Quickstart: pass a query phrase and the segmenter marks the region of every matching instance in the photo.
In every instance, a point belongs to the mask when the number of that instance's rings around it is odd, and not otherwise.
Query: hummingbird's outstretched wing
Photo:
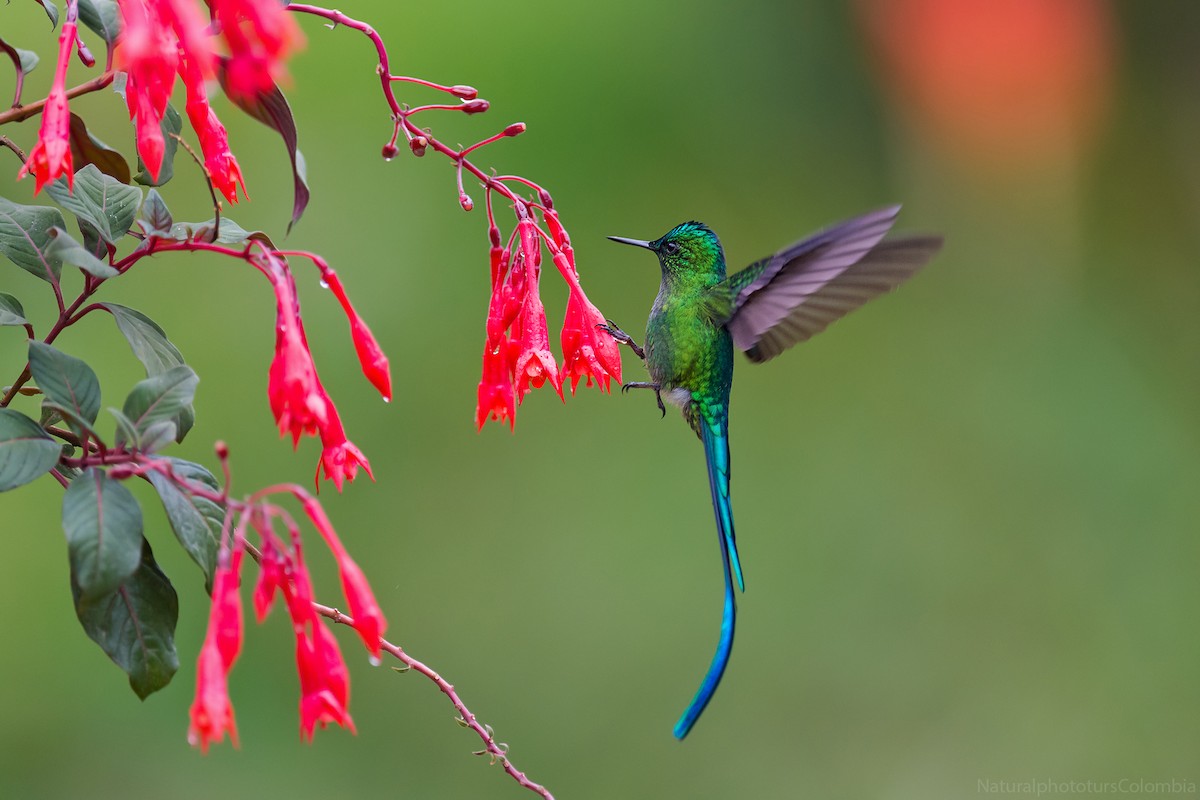
[[[718,319],[730,330],[734,344],[756,363],[768,360],[794,344],[807,339],[877,295],[890,291],[916,273],[942,247],[942,237],[928,236],[882,240],[892,226],[901,207],[891,206],[840,223],[776,253],[727,278],[715,292],[724,308]]]

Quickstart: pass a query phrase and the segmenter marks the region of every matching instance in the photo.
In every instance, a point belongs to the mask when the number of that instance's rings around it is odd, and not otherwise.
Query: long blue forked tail
[[[730,498],[730,463],[726,422],[722,420],[714,426],[704,421],[701,426],[711,491],[722,555],[725,591],[724,608],[719,642],[711,664],[696,694],[674,728],[674,736],[681,740],[686,737],[714,694],[722,678],[731,654],[735,628],[736,608],[733,584],[735,576],[740,589],[744,591],[744,582],[736,547]]]

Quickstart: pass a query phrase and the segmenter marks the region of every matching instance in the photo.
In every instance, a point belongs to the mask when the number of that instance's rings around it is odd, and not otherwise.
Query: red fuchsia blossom
[[[273,83],[287,77],[285,62],[288,57],[303,45],[303,36],[295,22],[278,0],[210,0],[210,6],[214,19],[229,46],[230,56],[226,65],[226,86],[231,94],[247,99],[271,89]]]
[[[374,480],[369,462],[360,449],[347,439],[341,422],[330,400],[326,395],[325,400],[331,412],[320,432],[323,449],[316,473],[319,489],[319,479],[323,470],[325,479],[333,481],[336,489],[340,492],[345,481],[353,481],[360,466],[367,472],[368,476]]]
[[[357,312],[349,299],[339,278],[334,270],[326,268],[322,270],[322,279],[329,287],[341,305],[350,323],[352,340],[364,375],[380,393],[384,401],[390,401],[392,394],[391,376],[388,360],[366,323]]]
[[[292,621],[296,640],[296,657],[301,689],[300,711],[302,739],[311,741],[316,725],[333,722],[354,731],[354,725],[348,712],[349,694],[349,676],[336,641],[332,634],[321,622],[313,606],[311,582],[297,541],[292,560],[290,573],[292,580],[281,585]]]
[[[277,258],[269,257],[267,266],[264,270],[275,291],[277,302],[277,314],[275,355],[269,370],[268,381],[268,397],[271,409],[282,435],[292,434],[294,447],[302,435],[315,435],[324,428],[336,413],[318,378],[305,336],[291,275]]]
[[[605,317],[587,298],[578,282],[573,281],[571,287],[561,335],[564,380],[570,378],[572,394],[576,389],[580,378],[586,378],[586,385],[590,387],[594,377],[603,391],[609,391],[611,377],[621,383],[621,363],[617,344],[611,336],[600,330],[597,326],[605,324]],[[565,258],[560,254],[555,256],[556,265]]]
[[[147,170],[156,180],[161,170],[165,147],[160,125],[173,89],[179,64],[179,43],[175,33],[160,16],[159,9],[168,5],[138,0],[122,0],[123,27],[117,50],[117,66],[127,72],[126,99],[131,115],[136,121],[138,151]]]
[[[199,140],[207,171],[215,187],[232,203],[238,203],[238,186],[240,183],[242,194],[246,193],[244,180],[237,161],[230,150],[227,131],[209,104],[202,69],[189,57],[182,61],[181,70],[187,93],[186,112]]]
[[[344,547],[320,504],[315,498],[305,496],[301,498],[306,514],[324,538],[337,562],[345,596],[354,622],[353,626],[361,637],[369,652],[377,659],[381,653],[381,639],[387,627],[387,622],[375,599],[373,592],[365,576]]]
[[[515,400],[512,374],[508,352],[508,341],[502,337],[497,342],[487,341],[483,355],[482,375],[478,388],[478,399],[476,411],[477,428],[481,429],[488,419],[500,421],[509,420],[511,430],[515,427]]]
[[[243,634],[241,601],[238,586],[242,549],[236,537],[232,554],[225,552],[214,576],[213,594],[207,632],[198,661],[196,694],[190,713],[189,743],[206,751],[209,743],[222,741],[227,730],[236,746],[236,730],[232,706],[229,700],[227,686],[228,675],[239,653]]]
[[[516,390],[518,402],[522,402],[531,387],[539,388],[548,380],[562,399],[562,387],[556,361],[549,349],[548,331],[545,314],[538,290],[540,247],[535,224],[527,216],[518,223],[521,251],[514,269],[524,271],[524,299],[520,313],[520,348],[515,367],[517,385]]]
[[[19,179],[31,173],[35,176],[35,195],[46,184],[63,175],[67,177],[68,184],[73,191],[73,164],[69,141],[70,112],[65,88],[67,71],[71,55],[74,50],[77,34],[77,24],[70,22],[63,24],[59,39],[59,54],[53,83],[42,112],[42,122],[37,142],[19,173]]]
[[[264,536],[260,547],[261,557],[259,565],[259,574],[253,595],[253,604],[257,620],[260,624],[265,620],[273,604],[276,593],[286,580],[286,564],[280,551],[274,542],[272,536]]]

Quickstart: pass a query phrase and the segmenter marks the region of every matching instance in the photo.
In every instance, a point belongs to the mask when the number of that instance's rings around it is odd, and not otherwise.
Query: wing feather
[[[788,348],[817,334],[833,322],[877,296],[895,288],[920,270],[942,246],[942,237],[901,237],[879,243],[864,256],[814,292],[804,295],[785,285],[777,291],[773,283],[764,286],[752,299],[758,306],[749,316],[742,316],[749,303],[736,311],[728,323],[736,346],[744,350],[752,361],[761,362],[772,358]]]

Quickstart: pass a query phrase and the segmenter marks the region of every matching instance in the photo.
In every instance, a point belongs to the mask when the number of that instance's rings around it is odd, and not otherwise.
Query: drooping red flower
[[[311,638],[301,637],[297,639],[297,661],[301,687],[300,712],[301,738],[311,743],[317,724],[322,727],[331,722],[355,732],[354,723],[348,711],[349,699],[349,679],[348,672],[336,641],[331,632],[318,621],[313,625]]]
[[[476,416],[477,428],[481,430],[488,418],[498,421],[509,420],[511,430],[515,428],[515,401],[513,381],[508,354],[508,341],[502,336],[497,342],[486,342],[482,359],[483,363],[481,380],[478,386]]]
[[[333,722],[354,731],[353,722],[348,712],[349,694],[349,676],[336,641],[333,636],[321,622],[312,604],[311,582],[297,542],[293,555],[290,573],[292,580],[281,585],[292,621],[296,640],[296,657],[301,689],[300,712],[301,736],[307,741],[311,741],[316,725]]]
[[[520,256],[513,269],[524,271],[524,296],[519,317],[520,331],[519,350],[515,366],[517,399],[520,403],[531,388],[539,388],[548,380],[562,399],[562,388],[556,360],[549,349],[548,329],[544,307],[538,293],[540,247],[535,226],[531,219],[523,218],[518,224],[521,246]]]
[[[223,553],[214,578],[212,601],[205,640],[198,658],[196,695],[190,713],[189,742],[205,751],[209,743],[221,741],[227,730],[236,746],[236,731],[232,706],[229,700],[227,686],[228,675],[239,653],[242,639],[242,609],[238,586],[242,549],[236,539],[232,554]]]
[[[561,336],[563,356],[563,377],[571,379],[571,389],[574,394],[581,376],[590,387],[594,377],[602,390],[609,391],[611,378],[621,382],[621,363],[619,349],[615,340],[596,326],[606,324],[603,314],[588,300],[579,282],[571,254],[569,250],[555,253],[554,262],[568,284],[570,291]]]
[[[126,99],[130,114],[136,121],[138,151],[147,170],[156,180],[161,170],[164,152],[163,140],[160,125],[173,89],[179,64],[179,42],[173,30],[159,15],[160,4],[141,0],[125,0],[120,4],[123,20],[122,32],[116,52],[117,66],[127,73]]]
[[[364,375],[380,393],[385,401],[390,401],[392,394],[391,378],[388,360],[366,323],[353,307],[336,272],[330,268],[322,271],[322,278],[339,301],[350,323],[352,340]]]
[[[70,59],[75,47],[77,28],[76,23],[64,23],[59,39],[59,54],[53,82],[42,112],[42,121],[37,142],[19,173],[19,178],[32,173],[35,178],[35,195],[45,185],[63,175],[67,177],[68,184],[73,191],[73,164],[69,140],[70,114],[66,90],[66,75]]]
[[[348,440],[340,420],[333,408],[332,402],[326,397],[331,413],[320,431],[323,448],[315,479],[319,482],[323,470],[325,480],[333,480],[336,489],[340,492],[345,481],[353,481],[360,466],[367,472],[368,476],[375,480],[368,460],[359,448]]]
[[[226,66],[226,85],[229,92],[242,98],[251,99],[258,93],[270,90],[273,83],[287,77],[285,60],[303,44],[303,36],[292,17],[277,0],[211,0],[210,5],[214,18],[229,46],[230,56]]]
[[[301,435],[315,435],[328,425],[330,418],[336,416],[336,412],[320,382],[305,337],[290,273],[277,260],[269,259],[267,273],[277,296],[277,316],[275,354],[268,374],[268,397],[271,409],[282,436],[291,433],[295,447]]]
[[[284,557],[270,536],[264,536],[260,546],[261,558],[259,565],[259,574],[253,595],[253,603],[257,621],[262,623],[268,615],[276,594],[286,580],[286,565]]]
[[[305,496],[300,499],[306,513],[325,540],[337,562],[345,596],[354,622],[354,627],[359,634],[368,650],[377,659],[381,653],[381,639],[387,627],[387,622],[375,599],[372,589],[362,571],[346,550],[319,502],[311,496]]]
[[[229,147],[227,131],[210,105],[204,83],[204,76],[200,65],[186,57],[181,63],[181,70],[187,93],[186,112],[199,140],[207,171],[215,187],[232,203],[238,203],[238,184],[245,195],[245,183],[237,161]]]

